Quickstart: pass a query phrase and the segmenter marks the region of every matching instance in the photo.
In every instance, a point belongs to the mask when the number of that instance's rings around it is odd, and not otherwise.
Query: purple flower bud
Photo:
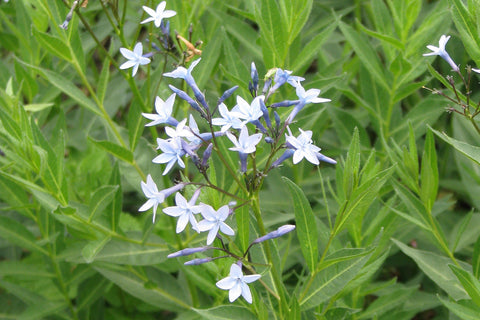
[[[251,65],[251,77],[254,91],[256,91],[258,86],[259,78],[257,70],[254,62],[252,62]]]
[[[224,102],[227,99],[240,87],[237,85],[225,91],[219,99],[217,103],[217,106]]]
[[[173,258],[190,255],[195,253],[202,252],[203,252],[212,248],[213,247],[205,246],[204,247],[192,248],[188,248],[172,253],[167,256],[167,258]]]
[[[272,79],[270,78],[266,80],[264,86],[263,90],[262,91],[263,95],[265,95],[269,89],[270,86],[272,82]]]
[[[161,51],[161,49],[153,42],[152,41],[151,45],[153,49],[157,51]]]
[[[293,109],[289,115],[286,121],[286,124],[289,125],[293,120],[298,113],[299,112],[302,110],[305,105],[306,104],[302,101],[300,101]]]
[[[205,150],[203,154],[202,164],[201,162],[202,167],[206,167],[208,163],[208,161],[212,153],[213,148],[213,144],[211,143],[210,143]]]
[[[272,162],[271,168],[273,168],[277,167],[287,159],[293,156],[293,155],[295,151],[294,149],[287,149],[273,164]]]
[[[266,125],[267,123],[268,128],[271,128],[271,122],[269,117],[269,113],[267,108],[265,104],[263,99],[260,99],[260,107],[263,114],[263,118],[264,118]]]
[[[265,139],[264,139],[266,143],[270,144],[274,143],[274,139],[270,137],[265,137]]]
[[[335,164],[337,163],[335,160],[325,156],[324,155],[320,153],[316,153],[316,155],[319,161],[328,162],[326,163]]]
[[[284,107],[288,107],[299,103],[301,101],[297,100],[286,100],[281,102],[280,102],[270,105],[271,108]]]
[[[191,147],[185,140],[181,139],[181,142],[182,148],[185,152],[187,154],[192,158],[192,160],[196,166],[199,162],[199,158],[197,154],[195,153]]]
[[[204,115],[204,112],[195,100],[194,100],[185,92],[171,85],[169,85],[170,89],[177,94],[177,96],[186,101],[188,102],[193,109],[199,112],[203,115]]]
[[[255,121],[250,121],[250,123],[254,124],[262,133],[266,134],[267,132],[266,128],[263,125],[259,120],[253,120]]]
[[[191,88],[193,92],[195,97],[206,110],[209,110],[209,107],[205,99],[205,97],[203,93],[202,93],[193,79],[193,77],[191,77],[191,81],[187,81],[190,79],[188,77],[185,79],[187,83]]]
[[[160,26],[161,31],[163,35],[167,35],[167,37],[170,33],[170,22],[167,20],[162,20],[162,22]]]
[[[142,56],[146,58],[149,58],[153,56],[154,54],[154,52],[149,52],[142,55]]]
[[[199,259],[195,259],[185,262],[184,265],[198,265],[209,262],[213,260],[213,258],[197,258]]]
[[[278,131],[279,126],[280,128],[281,121],[280,117],[276,111],[274,111],[274,116],[276,124],[276,128]]]
[[[296,229],[295,225],[283,225],[276,230],[269,233],[253,241],[252,244],[255,244],[260,243],[264,241],[276,238],[284,235]]]

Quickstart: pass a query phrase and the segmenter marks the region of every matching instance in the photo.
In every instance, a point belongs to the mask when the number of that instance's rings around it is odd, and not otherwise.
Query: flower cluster
[[[167,197],[175,193],[175,206],[166,207],[162,210],[166,215],[177,218],[176,233],[183,232],[189,223],[196,233],[207,233],[206,246],[194,248],[185,248],[168,256],[172,258],[204,252],[208,250],[219,250],[227,255],[217,257],[196,258],[185,263],[187,265],[196,265],[205,263],[221,258],[233,258],[237,261],[231,265],[229,276],[217,282],[217,287],[224,290],[229,290],[229,298],[231,302],[242,295],[247,302],[252,303],[252,296],[247,284],[260,278],[259,274],[243,275],[242,267],[252,273],[256,273],[248,258],[248,252],[253,245],[282,236],[294,230],[295,225],[285,225],[254,240],[242,254],[230,251],[226,242],[237,233],[228,223],[229,219],[240,206],[250,205],[250,199],[242,199],[237,192],[233,194],[212,183],[208,175],[211,155],[214,151],[219,153],[223,152],[218,140],[227,137],[231,144],[230,151],[238,153],[240,165],[236,171],[220,154],[221,164],[227,167],[238,185],[247,195],[253,195],[258,191],[269,171],[279,166],[286,160],[292,157],[294,165],[304,159],[318,166],[321,161],[335,165],[336,161],[320,153],[320,148],[314,145],[312,139],[312,131],[299,129],[299,136],[294,136],[290,127],[298,113],[307,105],[328,102],[329,99],[319,97],[320,90],[316,89],[305,90],[301,83],[305,78],[292,75],[291,71],[275,68],[267,73],[263,89],[259,91],[259,77],[255,64],[251,63],[251,79],[249,86],[252,101],[239,95],[235,97],[236,104],[230,109],[226,102],[237,91],[238,85],[225,91],[214,105],[210,104],[198,86],[193,75],[195,67],[202,61],[200,57],[189,64],[188,68],[179,64],[175,70],[163,74],[166,77],[183,79],[191,92],[190,94],[170,84],[172,94],[165,100],[157,96],[155,100],[155,113],[142,113],[143,117],[151,121],[145,126],[163,125],[165,134],[164,138],[157,138],[157,149],[161,153],[151,161],[164,165],[163,176],[167,174],[176,167],[185,168],[185,163],[189,158],[203,177],[205,182],[182,182],[172,187],[160,191],[150,175],[141,184],[144,193],[148,200],[138,211],[145,211],[153,207],[153,219],[154,223],[158,206],[164,202]],[[163,38],[167,40],[168,24],[164,19],[175,15],[175,11],[165,10],[167,4],[163,0],[155,10],[146,7],[142,8],[151,16],[140,23],[154,22],[155,26],[160,28]],[[132,52],[124,47],[119,50],[129,60],[121,65],[121,69],[133,67],[132,77],[136,74],[139,66],[151,62],[147,55],[142,55],[142,45],[139,41]],[[205,203],[197,203],[203,188],[209,188],[221,193],[227,198],[241,201],[239,206],[235,200],[217,208]],[[272,103],[270,101],[285,83],[295,88],[296,98]],[[184,100],[191,107],[192,113],[183,119],[175,118],[174,106],[177,98]],[[255,161],[260,143],[265,143],[261,150],[270,150],[262,169]],[[189,201],[180,192],[187,184],[197,187]],[[292,108],[288,115],[283,113],[284,121],[277,111],[278,108]],[[202,120],[204,126],[198,126],[194,116]],[[164,41],[164,50],[170,49],[168,41]],[[221,247],[213,247],[216,238]],[[189,61],[182,58],[181,63]]]

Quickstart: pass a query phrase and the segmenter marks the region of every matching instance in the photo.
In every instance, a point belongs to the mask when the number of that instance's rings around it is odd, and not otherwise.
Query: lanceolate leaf
[[[295,218],[296,222],[296,229],[303,255],[307,263],[308,268],[312,272],[315,270],[318,259],[318,237],[315,219],[314,215],[307,198],[301,189],[297,185],[284,176],[283,179],[288,187],[293,200]]]
[[[339,262],[329,266],[316,274],[312,282],[308,284],[307,292],[301,297],[300,304],[303,310],[312,308],[330,299],[344,288],[358,273],[369,259],[371,251],[364,251],[359,250],[349,251],[342,250],[333,254],[329,257],[327,257],[327,261],[330,259],[339,259]]]
[[[397,240],[393,239],[391,240],[399,247],[402,252],[414,260],[422,271],[440,287],[448,293],[455,300],[468,298],[467,293],[448,266],[453,263],[451,259],[432,252],[429,252],[412,248],[404,244]],[[469,269],[468,265],[465,263],[461,263],[463,267]]]

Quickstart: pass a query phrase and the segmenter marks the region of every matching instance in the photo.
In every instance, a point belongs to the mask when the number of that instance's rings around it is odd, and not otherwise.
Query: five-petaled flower
[[[241,172],[243,173],[247,171],[247,155],[256,151],[256,146],[260,141],[262,137],[262,133],[257,133],[250,136],[248,134],[248,130],[245,125],[241,130],[238,140],[234,135],[229,132],[226,133],[227,136],[232,142],[235,146],[228,149],[230,150],[239,152],[239,154],[241,165]]]
[[[161,1],[163,2],[160,2],[155,10],[145,6],[143,6],[144,11],[148,13],[151,16],[141,22],[141,24],[147,23],[153,21],[156,27],[160,27],[161,23],[164,18],[168,18],[172,17],[176,15],[176,12],[172,10],[165,10],[166,5],[166,1]]]
[[[156,213],[158,205],[164,202],[167,197],[173,193],[179,191],[185,186],[184,182],[167,189],[159,191],[157,186],[153,180],[150,174],[147,177],[146,183],[142,181],[141,184],[142,189],[145,195],[148,199],[146,203],[142,205],[139,209],[140,212],[146,211],[153,207],[153,222],[155,222]]]
[[[120,69],[127,69],[133,67],[132,73],[132,77],[136,75],[139,65],[145,65],[149,63],[150,63],[150,59],[146,57],[143,56],[143,46],[141,42],[138,42],[135,46],[133,51],[130,50],[125,48],[120,48],[120,51],[123,56],[129,60],[125,62],[120,66]]]
[[[224,222],[228,218],[230,211],[229,205],[224,205],[216,211],[209,205],[202,203],[200,212],[204,219],[197,224],[197,228],[199,232],[209,231],[207,238],[207,245],[210,245],[214,240],[219,230],[223,232],[224,234],[233,236],[235,231]]]
[[[221,118],[213,118],[212,120],[212,124],[218,126],[222,126],[221,131],[224,132],[231,128],[237,129],[241,129],[245,124],[245,122],[244,122],[237,117],[234,113],[229,111],[227,107],[224,103],[221,103],[218,107],[219,112],[221,116]]]
[[[178,137],[167,140],[162,139],[157,137],[158,148],[156,149],[161,149],[163,153],[154,158],[151,162],[158,163],[168,163],[163,173],[163,176],[167,174],[177,161],[180,167],[185,168],[185,165],[181,157],[185,155],[185,151],[183,150],[182,145],[181,138]]]
[[[318,89],[312,89],[306,90],[301,86],[300,82],[296,82],[296,93],[299,99],[299,101],[295,106],[288,117],[286,121],[287,124],[290,124],[299,111],[301,111],[306,104],[315,103],[323,103],[331,101],[330,99],[318,97],[321,91]]]
[[[165,123],[171,125],[176,126],[179,122],[171,116],[176,94],[174,93],[165,101],[157,96],[155,102],[155,106],[156,114],[142,113],[142,116],[152,121],[144,126],[152,126]]]
[[[252,302],[252,297],[250,289],[247,285],[259,279],[262,276],[257,274],[251,275],[243,275],[243,273],[240,266],[236,264],[232,264],[229,276],[217,282],[216,285],[219,288],[223,290],[229,290],[229,301],[231,302],[235,301],[238,297],[243,296],[246,301],[251,304]]]
[[[454,71],[458,72],[459,68],[455,63],[446,50],[445,47],[447,43],[450,38],[450,36],[441,35],[438,48],[432,45],[427,45],[427,48],[433,52],[426,53],[422,55],[424,56],[428,56],[437,55],[441,57],[446,61],[447,61]]]
[[[178,217],[176,229],[176,233],[179,233],[183,231],[188,223],[189,221],[194,230],[197,231],[197,222],[193,214],[198,214],[202,208],[200,205],[195,205],[196,200],[197,200],[200,193],[200,188],[194,194],[188,203],[187,200],[183,197],[181,193],[176,193],[175,200],[177,206],[168,207],[163,209],[163,212],[168,215],[174,217]]]

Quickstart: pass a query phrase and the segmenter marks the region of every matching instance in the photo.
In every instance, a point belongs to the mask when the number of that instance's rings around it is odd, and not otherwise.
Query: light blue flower
[[[201,206],[200,212],[204,219],[197,224],[197,228],[199,232],[209,231],[207,238],[207,245],[210,245],[214,240],[219,230],[223,233],[227,235],[233,236],[235,231],[224,222],[228,218],[230,211],[229,205],[224,205],[216,211],[209,205],[202,203]]]
[[[201,57],[191,63],[191,64],[187,70],[185,67],[180,66],[175,70],[171,72],[165,73],[164,72],[164,76],[168,77],[184,79],[187,84],[189,85],[193,92],[195,97],[205,109],[209,109],[208,105],[203,94],[198,87],[191,73],[196,65],[201,61]]]
[[[171,117],[176,94],[174,93],[165,101],[157,96],[155,102],[155,106],[156,114],[142,113],[142,116],[153,121],[144,126],[152,126],[165,123],[171,125],[175,126],[179,123],[177,120]]]
[[[192,75],[191,74],[196,65],[201,61],[201,58],[198,59],[192,62],[188,69],[182,66],[177,67],[174,71],[166,73],[164,73],[164,76],[174,78],[180,78],[186,80],[188,83],[187,79],[193,79]]]
[[[181,193],[177,192],[175,196],[175,200],[176,206],[167,207],[163,209],[163,212],[168,215],[174,217],[178,217],[176,229],[176,233],[179,233],[183,231],[188,223],[189,221],[193,229],[198,232],[197,229],[197,222],[194,215],[199,213],[202,207],[199,205],[195,205],[196,202],[200,193],[200,189],[197,190],[189,201],[184,198]]]
[[[292,76],[292,71],[287,70],[283,70],[279,68],[278,67],[274,78],[274,86],[270,89],[269,94],[273,93],[274,92],[281,86],[286,83],[290,84],[291,86],[296,87],[296,83],[305,80],[303,77],[296,76]]]
[[[243,296],[246,301],[251,304],[252,302],[252,296],[248,284],[253,282],[259,279],[262,276],[257,274],[244,276],[240,266],[236,264],[232,264],[229,276],[217,282],[216,285],[219,288],[223,290],[229,290],[229,301],[231,302],[235,301],[238,297]]]
[[[192,132],[188,126],[186,126],[187,119],[184,119],[178,123],[174,129],[170,127],[165,127],[165,132],[171,139],[180,138],[189,138],[194,137],[193,133]]]
[[[221,103],[218,107],[219,112],[221,116],[221,118],[216,118],[212,119],[212,124],[218,126],[222,126],[221,131],[224,132],[231,128],[237,129],[241,129],[245,124],[245,122],[241,120],[237,117],[235,113],[229,111],[227,107],[224,103]]]
[[[178,163],[180,167],[185,168],[185,165],[181,157],[185,155],[185,152],[182,147],[181,138],[177,137],[178,138],[172,138],[168,140],[160,139],[162,138],[157,138],[158,148],[156,149],[161,149],[163,153],[153,159],[152,162],[157,163],[168,163],[163,173],[164,176],[168,173],[175,163],[179,162]]]
[[[428,56],[437,55],[444,59],[451,66],[454,71],[458,72],[459,70],[458,66],[457,66],[453,60],[449,55],[445,48],[447,43],[450,38],[450,36],[441,35],[438,48],[432,45],[427,45],[427,48],[433,52],[426,53],[422,55],[424,56]]]
[[[237,105],[232,109],[231,113],[234,117],[242,119],[246,122],[253,122],[257,120],[264,115],[261,109],[260,100],[265,98],[262,94],[253,100],[251,104],[247,102],[241,97],[237,95]]]
[[[245,125],[241,130],[238,140],[234,135],[229,132],[226,133],[227,136],[232,142],[235,146],[228,149],[230,150],[239,152],[239,156],[241,164],[240,172],[245,173],[247,170],[247,162],[248,154],[252,153],[256,151],[256,146],[260,141],[262,137],[261,133],[254,134],[250,136],[248,134],[248,130]]]
[[[178,191],[182,189],[185,185],[184,183],[178,184],[170,188],[160,191],[159,191],[157,186],[153,180],[150,174],[147,177],[146,183],[142,181],[141,184],[142,190],[148,199],[146,203],[142,205],[139,209],[140,213],[146,211],[153,207],[153,222],[155,222],[156,212],[159,204],[163,203],[167,197],[173,193]]]
[[[287,124],[290,124],[298,113],[301,111],[306,104],[315,103],[323,103],[331,101],[330,99],[318,97],[321,91],[322,90],[316,89],[310,89],[306,91],[301,85],[298,81],[296,84],[296,93],[299,99],[298,103],[294,107],[292,111],[288,117],[286,121]]]
[[[133,51],[129,50],[125,48],[120,48],[120,51],[123,56],[129,60],[125,62],[120,66],[120,69],[127,69],[133,67],[132,73],[132,77],[136,75],[139,65],[144,65],[149,64],[151,60],[149,58],[145,57],[142,56],[143,52],[143,46],[141,42],[138,42],[135,46]]]
[[[286,135],[286,139],[287,145],[294,149],[295,149],[293,156],[293,163],[296,164],[305,158],[310,162],[318,166],[319,162],[315,154],[322,149],[312,144],[312,131],[309,130],[305,131],[299,129],[301,133],[297,138],[293,136],[290,131],[290,135]]]
[[[176,15],[176,12],[172,10],[165,10],[166,5],[166,1],[161,1],[163,2],[160,2],[155,10],[145,6],[142,7],[146,13],[147,11],[147,13],[151,16],[141,22],[141,24],[147,23],[153,21],[156,27],[160,27],[162,20],[163,19],[172,17]]]
[[[241,130],[238,140],[234,135],[229,132],[225,133],[235,146],[228,149],[234,151],[246,154],[252,153],[256,151],[256,146],[260,141],[262,137],[262,133],[257,133],[250,136],[248,134],[248,130],[245,125]]]
[[[332,164],[336,164],[336,161],[319,153],[320,148],[312,144],[312,131],[309,130],[305,131],[299,128],[300,134],[298,137],[294,137],[288,127],[289,135],[286,135],[286,144],[287,148],[294,150],[293,154],[287,150],[282,157],[282,161],[289,157],[293,156],[293,163],[296,164],[304,158],[313,164],[318,165],[320,160]],[[274,163],[276,167],[281,163],[280,159]]]

